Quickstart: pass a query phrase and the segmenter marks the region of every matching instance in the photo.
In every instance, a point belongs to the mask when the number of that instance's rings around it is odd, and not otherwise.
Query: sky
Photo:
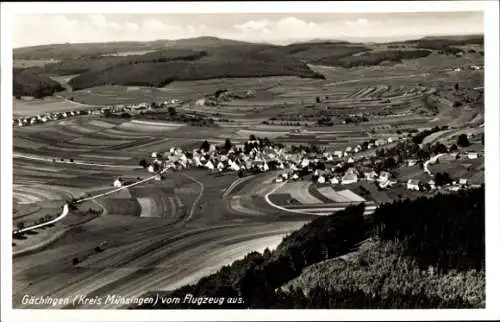
[[[12,41],[14,48],[29,46],[59,43],[74,43],[124,41],[148,41],[162,39],[174,39],[210,36],[256,42],[263,42],[281,44],[316,39],[363,41],[387,41],[412,39],[430,35],[451,35],[483,33],[483,12],[423,12],[419,13],[307,13],[267,13],[260,14],[252,13],[230,14],[219,13],[211,14],[59,14],[15,15],[13,19]]]

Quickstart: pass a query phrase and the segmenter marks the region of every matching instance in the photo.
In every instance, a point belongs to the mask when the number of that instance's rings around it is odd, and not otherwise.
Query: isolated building
[[[419,180],[413,179],[409,179],[407,183],[407,188],[408,190],[412,190],[419,191],[420,190],[419,183],[420,183]]]
[[[477,159],[478,157],[478,153],[473,152],[469,152],[467,156],[468,156],[469,159]]]
[[[113,182],[113,186],[117,188],[122,187],[123,184],[120,178],[118,178]]]

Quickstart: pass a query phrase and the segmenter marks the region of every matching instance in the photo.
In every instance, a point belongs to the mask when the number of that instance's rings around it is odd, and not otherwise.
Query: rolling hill
[[[162,87],[176,80],[198,80],[218,78],[231,78],[285,76],[296,76],[304,78],[324,78],[324,76],[310,69],[308,65],[321,65],[347,68],[398,63],[408,60],[423,58],[435,51],[457,52],[450,44],[476,43],[482,41],[481,35],[470,38],[426,38],[407,42],[405,50],[392,50],[381,45],[352,43],[341,41],[314,41],[283,46],[253,43],[209,37],[173,40],[161,40],[149,42],[129,42],[47,45],[14,49],[14,60],[51,59],[59,62],[17,70],[28,72],[32,75],[47,76],[78,75],[68,83],[76,90],[102,85],[117,85]],[[19,82],[18,92],[33,92],[39,82],[26,77],[24,82]],[[22,90],[23,84],[29,85],[28,89]]]

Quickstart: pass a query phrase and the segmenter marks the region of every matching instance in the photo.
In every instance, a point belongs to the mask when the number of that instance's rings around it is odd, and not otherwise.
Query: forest
[[[264,250],[263,254],[254,252],[192,285],[188,285],[171,292],[169,296],[183,298],[188,292],[195,296],[242,297],[243,303],[226,303],[221,306],[206,305],[174,304],[154,306],[148,309],[275,308],[456,308],[483,307],[485,302],[485,238],[484,224],[485,204],[483,187],[451,194],[443,194],[428,198],[423,197],[413,201],[407,200],[381,205],[372,216],[363,216],[364,205],[351,206],[343,211],[316,219],[284,238],[275,251]]]

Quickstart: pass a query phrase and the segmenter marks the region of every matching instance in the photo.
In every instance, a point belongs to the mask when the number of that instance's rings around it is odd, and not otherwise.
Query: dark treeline
[[[397,241],[399,248],[388,248],[390,252],[402,252],[393,255],[379,256],[370,260],[380,261],[389,260],[384,265],[390,268],[395,258],[408,258],[415,261],[424,269],[430,265],[441,275],[450,270],[461,271],[472,269],[484,271],[485,253],[484,228],[484,187],[450,195],[439,195],[432,198],[422,198],[415,201],[402,201],[381,206],[373,216],[363,217],[364,205],[350,207],[333,215],[318,218],[285,238],[275,251],[266,250],[263,254],[254,252],[211,275],[201,279],[197,284],[181,287],[168,295],[184,299],[185,295],[233,298],[243,298],[243,303],[216,305],[173,304],[157,305],[153,309],[207,308],[363,308],[466,308],[472,306],[461,293],[452,298],[440,296],[439,292],[424,285],[412,292],[405,291],[408,271],[389,269],[391,285],[391,289],[382,294],[368,294],[359,289],[358,281],[345,276],[338,276],[338,283],[343,283],[342,289],[312,286],[307,295],[299,288],[290,287],[285,293],[280,287],[301,275],[304,269],[325,260],[349,253],[368,237],[380,239],[382,243]],[[376,270],[379,275],[377,265],[364,263],[364,270]],[[335,286],[337,278],[333,275],[325,277]],[[372,289],[380,293],[382,289],[380,285]],[[447,279],[441,279],[439,283],[446,283]]]
[[[484,185],[480,188],[451,195],[438,195],[430,199],[422,198],[412,201],[407,200],[395,202],[389,205],[383,205],[374,213],[374,221],[373,234],[384,240],[397,240],[403,243],[405,253],[418,260],[422,267],[432,265],[442,272],[446,272],[450,269],[469,270],[467,269],[484,270],[485,260],[485,229],[484,224],[485,202]]]
[[[64,90],[61,84],[47,77],[36,75],[30,72],[22,71],[15,71],[13,75],[13,94],[16,98],[20,98],[22,96],[31,96],[37,98],[42,98],[46,96],[51,96],[55,93]]]
[[[412,141],[416,144],[420,144],[423,142],[424,138],[432,134],[441,131],[446,130],[449,128],[447,126],[443,126],[443,127],[436,126],[431,129],[422,131],[416,134],[412,137]]]
[[[431,54],[431,51],[427,50],[388,50],[386,51],[370,52],[355,56],[350,56],[339,59],[334,65],[342,67],[347,68],[362,66],[368,66],[377,65],[385,61],[401,63],[403,59],[413,59],[422,58],[427,56]]]

